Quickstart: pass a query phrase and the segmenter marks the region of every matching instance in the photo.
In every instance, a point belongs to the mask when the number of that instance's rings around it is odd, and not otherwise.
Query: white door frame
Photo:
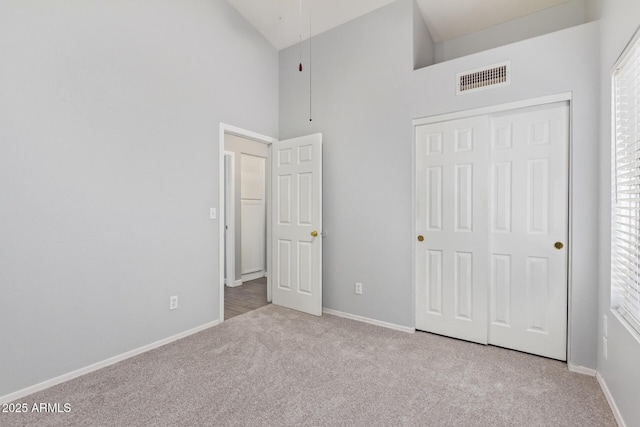
[[[416,225],[416,209],[417,205],[416,194],[416,167],[415,163],[416,153],[415,127],[422,125],[488,114],[565,101],[569,102],[569,125],[568,178],[568,244],[567,248],[568,252],[567,273],[568,282],[567,295],[568,306],[567,331],[567,362],[571,367],[572,355],[571,341],[572,331],[572,264],[572,238],[573,230],[572,226],[573,206],[573,184],[572,173],[573,169],[572,140],[572,92],[566,92],[552,95],[474,109],[442,114],[412,120],[413,127],[412,160],[412,229],[411,242],[417,234]],[[412,243],[412,305],[414,324],[415,328],[416,309],[416,245]]]
[[[269,158],[271,154],[271,144],[278,141],[277,139],[221,122],[219,130],[218,152],[219,158],[218,173],[219,185],[219,257],[218,261],[219,275],[219,321],[224,322],[224,266],[225,260],[224,235],[226,203],[224,195],[225,185],[224,181],[225,143],[225,134],[234,135],[269,145]],[[271,261],[270,244],[271,238],[270,211],[268,207],[267,212],[267,266],[269,266]],[[271,187],[269,177],[267,181],[266,201],[268,206],[270,206],[270,201]],[[271,281],[269,275],[267,275],[267,300],[271,302]]]
[[[220,217],[223,222],[224,238],[228,240],[225,249],[225,264],[227,275],[225,280],[227,286],[232,287],[236,285],[235,276],[235,184],[234,180],[235,174],[235,152],[225,150],[224,153],[226,169],[226,173],[225,180],[226,184],[225,193],[225,205],[220,209],[224,209],[224,214]],[[225,231],[224,224],[228,227]],[[234,236],[230,239],[228,236]]]

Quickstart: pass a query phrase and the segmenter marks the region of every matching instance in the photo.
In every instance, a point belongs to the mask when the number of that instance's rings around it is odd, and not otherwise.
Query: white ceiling
[[[299,42],[301,35],[303,40],[309,38],[311,22],[311,34],[316,35],[329,30],[395,1],[396,0],[226,0],[275,47],[280,50]],[[569,0],[417,0],[421,12],[435,42],[446,41],[563,3]],[[310,7],[312,20],[308,19]]]

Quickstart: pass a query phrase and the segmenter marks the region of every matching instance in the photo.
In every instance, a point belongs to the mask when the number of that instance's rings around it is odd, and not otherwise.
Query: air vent
[[[497,64],[457,74],[457,95],[464,94],[481,90],[493,88],[510,84],[510,62]]]

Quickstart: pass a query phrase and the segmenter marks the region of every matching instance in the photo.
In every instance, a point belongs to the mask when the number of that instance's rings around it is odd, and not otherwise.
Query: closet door
[[[489,343],[566,361],[567,309],[568,176],[569,109],[566,101],[496,114],[491,117],[491,200],[490,211],[491,253],[490,266],[491,270],[489,306]]]
[[[569,117],[568,102],[562,102],[508,111],[503,113],[416,126],[416,329],[481,343],[487,343],[566,361],[567,318],[568,168]]]
[[[489,257],[488,234],[488,141],[489,129],[487,115],[426,125],[416,127],[416,250],[416,328],[427,331],[480,343],[487,343],[487,291]]]

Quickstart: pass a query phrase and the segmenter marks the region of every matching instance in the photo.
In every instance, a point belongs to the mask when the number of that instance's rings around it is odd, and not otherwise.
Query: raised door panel
[[[474,316],[473,309],[473,298],[474,300],[473,284],[474,280],[473,275],[473,254],[468,252],[457,252],[454,254],[455,296],[455,314],[456,318],[472,321]]]
[[[284,175],[275,177],[277,181],[276,186],[277,204],[276,202],[277,209],[275,217],[278,225],[292,225],[292,197],[291,193],[292,187],[292,177],[289,173]]]
[[[526,171],[527,171],[526,182],[526,186],[527,202],[526,207],[527,229],[528,234],[548,234],[550,193],[549,166],[549,158],[543,158],[541,159],[527,160]]]
[[[291,248],[292,244],[291,240],[283,239],[277,239],[277,248],[276,257],[279,261],[278,266],[277,275],[274,281],[277,288],[289,291],[291,290],[291,279],[293,268],[292,252]]]
[[[490,311],[490,324],[511,327],[511,311],[512,307],[511,298],[512,279],[511,270],[511,256],[507,254],[492,254],[489,309]]]
[[[512,203],[512,189],[511,191],[512,178],[511,161],[503,161],[501,162],[493,162],[492,167],[493,171],[492,182],[492,219],[491,223],[492,227],[492,232],[497,233],[508,233],[511,231]]]
[[[442,311],[443,303],[442,299],[443,273],[443,252],[439,250],[426,250],[426,279],[425,284],[427,288],[427,300],[426,304],[427,310],[430,314],[442,315]]]
[[[455,182],[454,189],[456,206],[455,207],[455,231],[460,232],[473,232],[473,164],[455,164]]]

